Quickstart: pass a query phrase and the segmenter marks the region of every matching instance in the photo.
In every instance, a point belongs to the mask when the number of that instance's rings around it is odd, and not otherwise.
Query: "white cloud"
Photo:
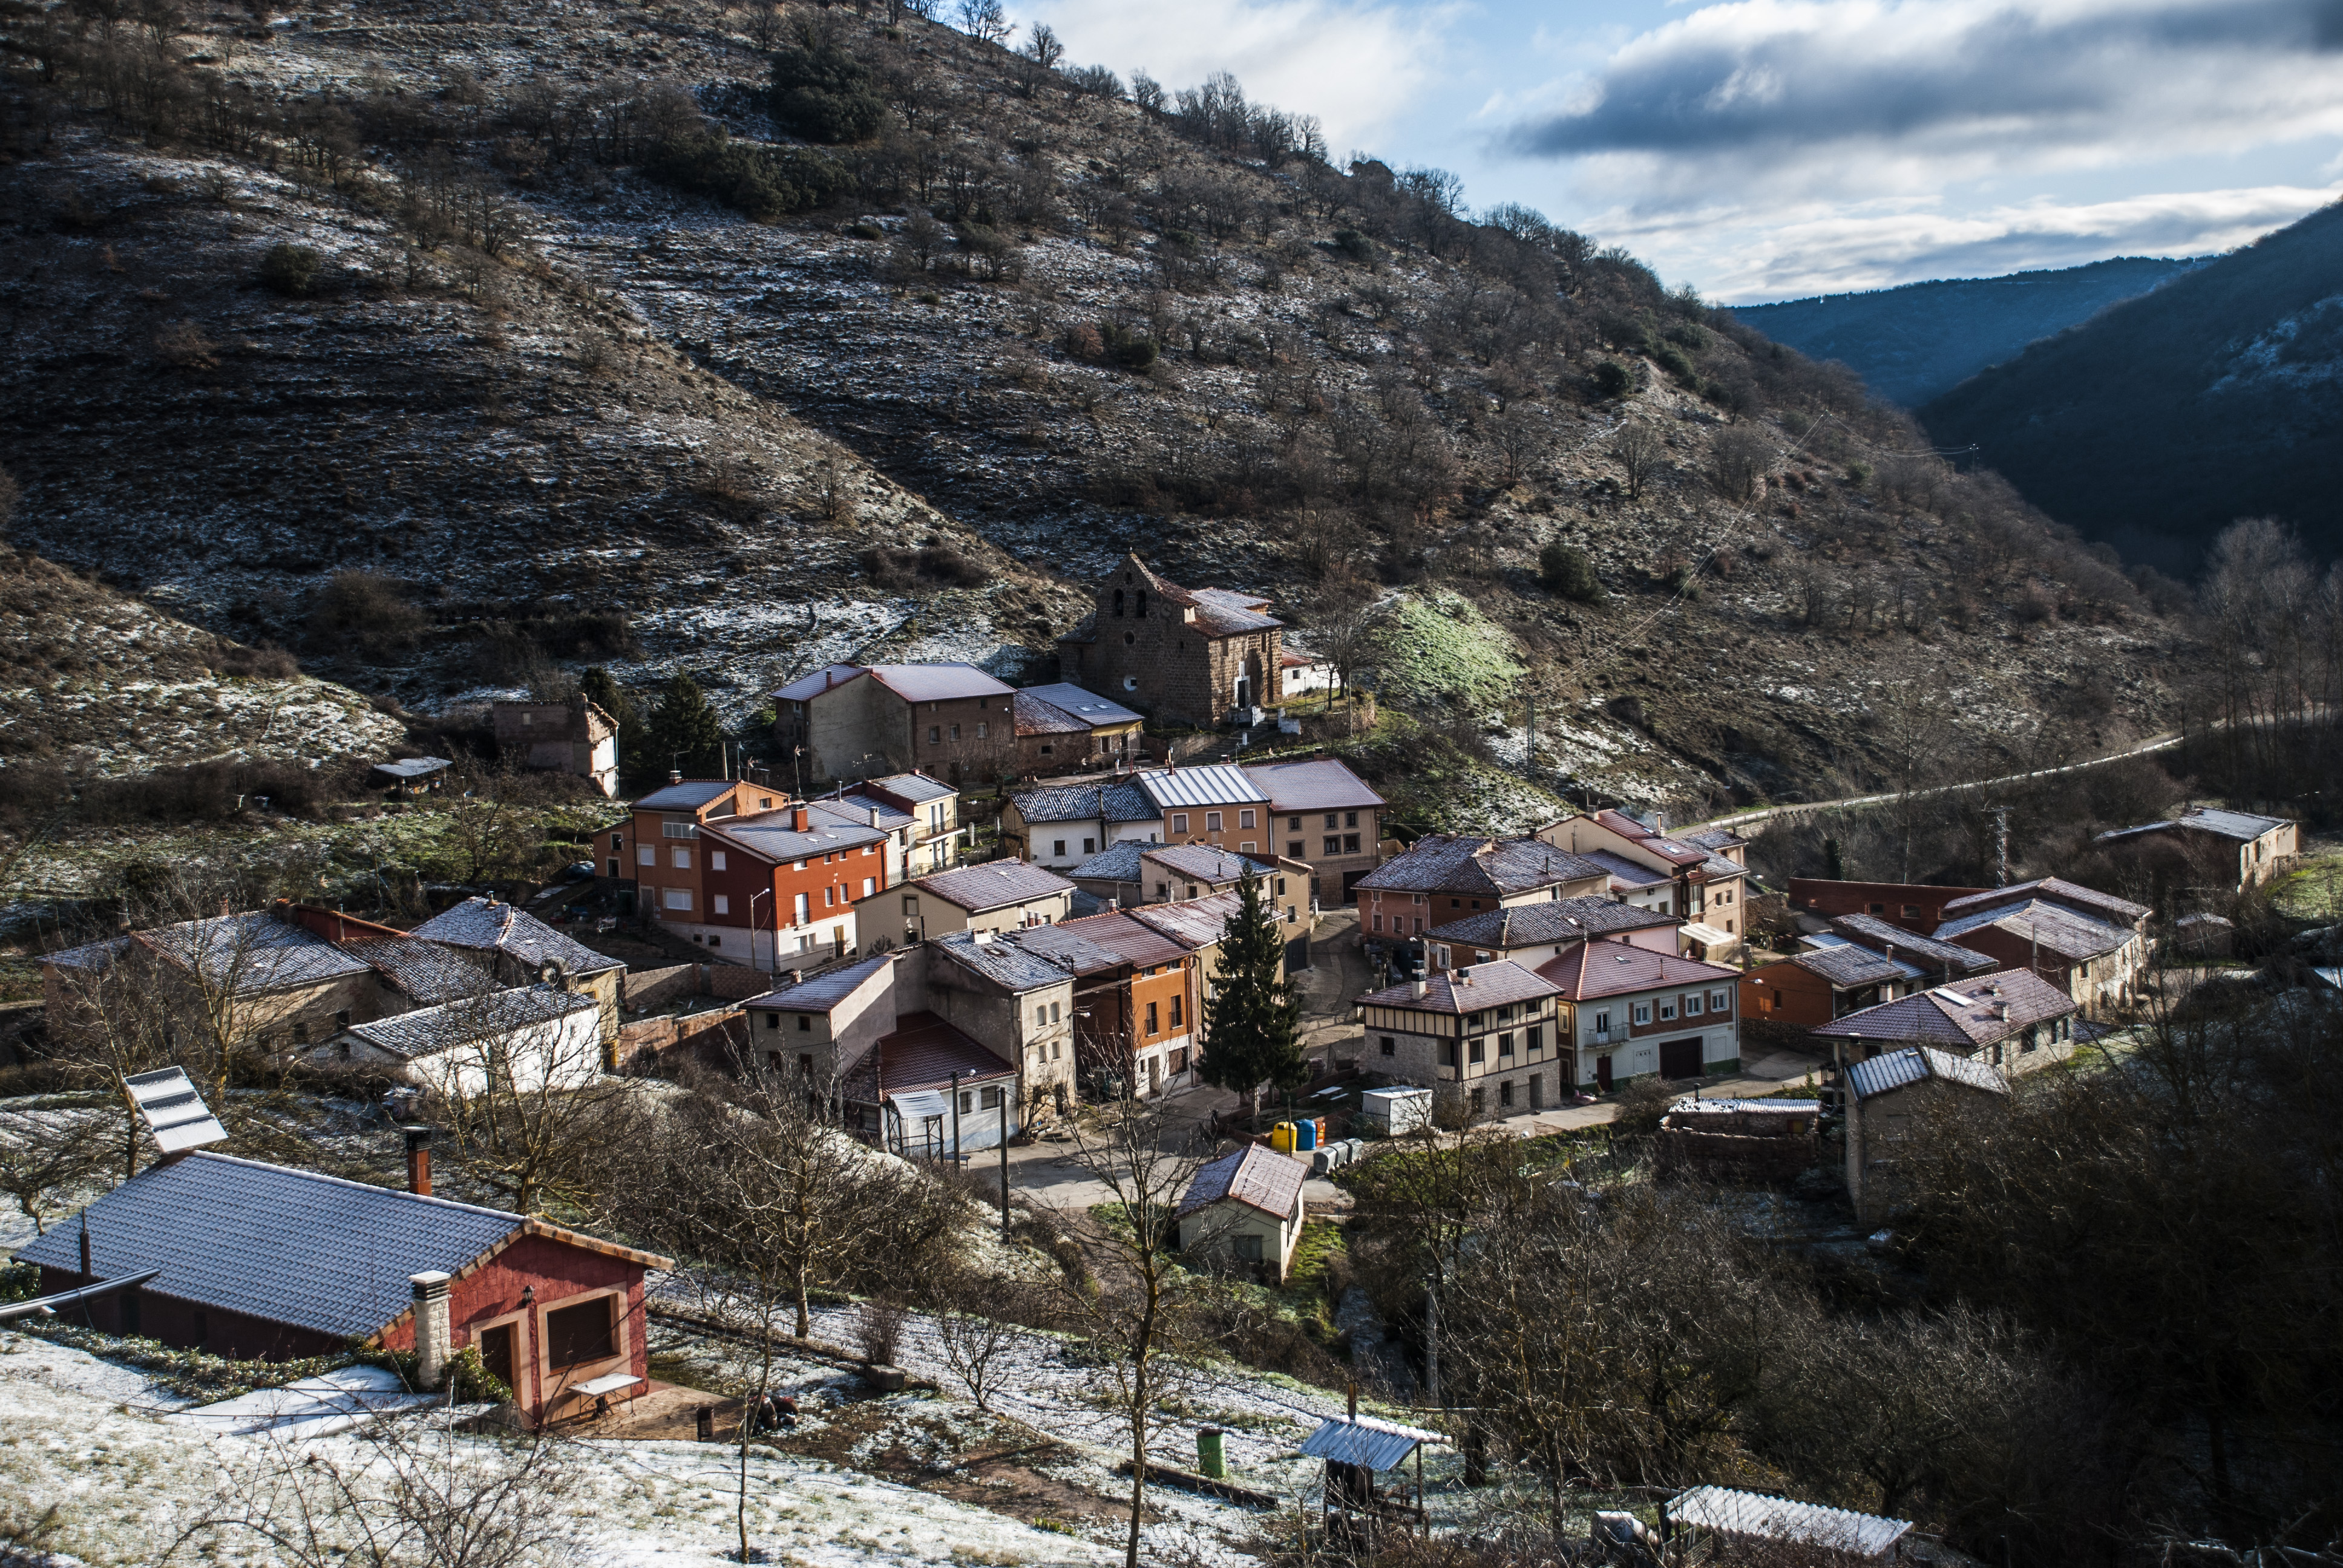
[[[1370,146],[1403,116],[1439,67],[1444,30],[1459,11],[1456,5],[1408,6],[1336,0],[1194,0],[1171,6],[1101,4],[1092,0],[1014,0],[1009,8],[1020,25],[1044,21],[1064,39],[1074,63],[1106,65],[1127,81],[1134,71],[1144,71],[1172,88],[1194,85],[1217,70],[1238,76],[1250,97],[1294,113],[1317,115],[1334,155]]]
[[[1620,211],[1596,231],[1649,256],[1668,258],[1663,271],[1703,277],[1704,293],[1730,304],[1880,287],[1926,278],[1992,276],[2037,268],[2072,266],[2117,255],[2203,255],[2236,247],[2343,196],[2340,185],[2325,188],[2283,186],[2142,195],[2094,203],[2026,202],[1956,214],[1909,203],[1877,203],[1853,209],[1810,203],[1755,226],[1741,214],[1699,211],[1643,216]]]

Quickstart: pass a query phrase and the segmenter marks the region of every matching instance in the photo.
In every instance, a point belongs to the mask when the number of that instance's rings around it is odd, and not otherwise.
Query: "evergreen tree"
[[[696,683],[687,675],[679,672],[665,687],[649,728],[649,761],[653,772],[665,769],[679,769],[686,777],[716,778],[724,764],[724,735],[719,715]]]
[[[652,774],[646,750],[646,729],[641,712],[628,692],[617,683],[605,668],[593,667],[584,672],[578,684],[583,696],[610,718],[618,727],[618,763],[622,782],[641,780]]]
[[[1282,977],[1283,937],[1260,876],[1249,869],[1238,885],[1241,905],[1226,920],[1220,949],[1221,972],[1216,993],[1204,1003],[1209,1044],[1198,1070],[1205,1082],[1245,1095],[1249,1118],[1258,1114],[1260,1091],[1264,1084],[1288,1091],[1302,1086],[1311,1074],[1301,1043],[1301,1000],[1293,986]]]

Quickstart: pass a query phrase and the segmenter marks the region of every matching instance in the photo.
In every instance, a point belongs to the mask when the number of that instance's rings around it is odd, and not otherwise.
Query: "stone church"
[[[1158,722],[1214,727],[1235,710],[1274,704],[1278,698],[1282,623],[1267,613],[1268,600],[1259,596],[1218,588],[1186,589],[1159,577],[1131,553],[1097,586],[1095,611],[1059,642],[1061,679],[1142,711]]]

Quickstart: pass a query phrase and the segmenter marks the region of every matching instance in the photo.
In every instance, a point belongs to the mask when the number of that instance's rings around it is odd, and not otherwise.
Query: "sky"
[[[1007,0],[1014,20],[1048,23],[1068,44],[1070,62],[1146,73],[1175,89],[1226,69],[1258,100],[1319,117],[1332,152],[1453,170],[1475,211],[1516,202],[1651,263],[1671,286],[1689,283],[1715,302],[1750,303],[2143,255],[2197,256],[2232,248],[2343,196],[2343,0]]]

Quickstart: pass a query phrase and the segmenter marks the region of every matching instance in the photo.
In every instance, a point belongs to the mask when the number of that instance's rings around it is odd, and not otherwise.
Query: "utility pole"
[[[1011,1232],[1010,1191],[1011,1187],[1010,1160],[1009,1102],[1015,1085],[1011,1084],[1001,1087],[999,1133],[1001,1192],[1001,1207],[1002,1237],[1005,1243],[1009,1240]]]
[[[955,1070],[950,1076],[950,1084],[952,1138],[951,1159],[956,1167],[961,1161],[961,1138],[959,1105],[960,1100],[958,1086],[960,1072]]]

